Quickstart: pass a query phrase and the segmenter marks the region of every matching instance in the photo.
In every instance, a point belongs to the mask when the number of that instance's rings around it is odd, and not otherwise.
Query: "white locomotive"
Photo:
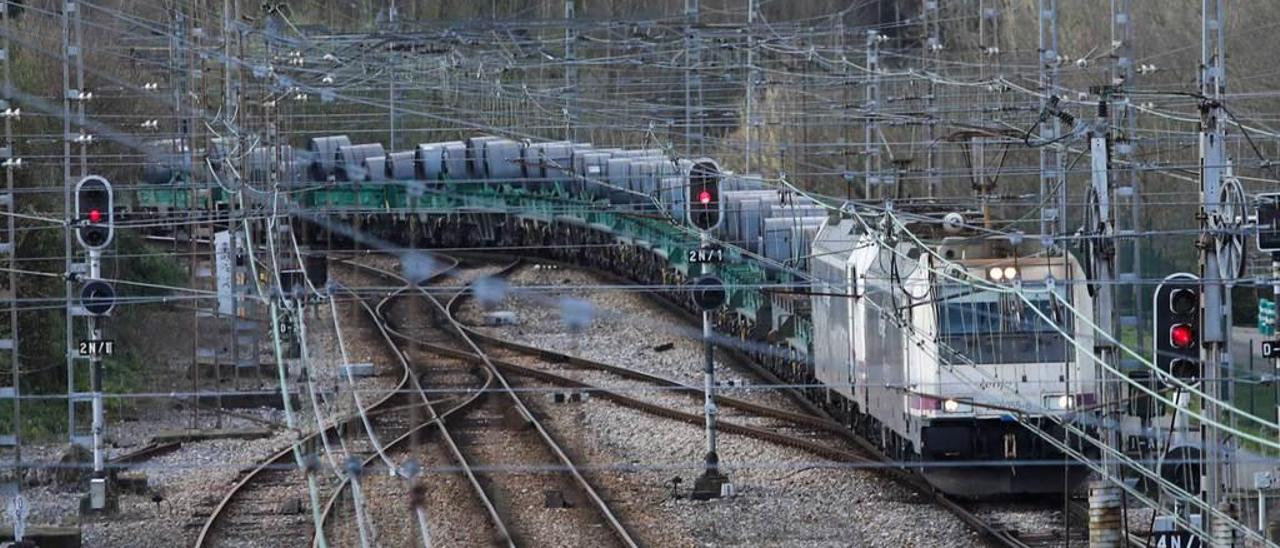
[[[974,497],[1059,492],[1082,481],[1087,474],[1079,466],[1068,467],[1065,487],[1063,455],[1016,419],[1027,421],[1061,438],[1061,429],[1045,417],[1070,413],[1094,405],[1097,393],[1091,331],[1063,305],[1068,302],[1076,310],[1093,310],[1081,266],[1070,254],[1050,256],[1034,243],[1013,244],[1007,239],[948,237],[923,249],[914,243],[885,244],[856,220],[824,225],[812,246],[811,271],[814,277],[812,302],[814,377],[824,386],[826,406],[894,458],[912,462],[934,486],[947,493]],[[1055,322],[1048,321],[1030,307],[1035,306]],[[1062,333],[1072,333],[1074,344]]]

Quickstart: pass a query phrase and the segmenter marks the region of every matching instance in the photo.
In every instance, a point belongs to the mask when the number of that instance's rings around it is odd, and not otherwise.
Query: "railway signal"
[[[1272,253],[1280,252],[1280,194],[1271,193],[1269,194],[1260,194],[1256,196],[1257,237],[1256,244],[1259,251]]]
[[[75,201],[77,214],[76,223],[76,233],[79,243],[88,250],[101,250],[109,244],[113,237],[113,193],[111,184],[105,179],[99,176],[87,176],[76,184]]]
[[[726,292],[722,281],[717,277],[713,275],[705,275],[695,280],[691,289],[692,297],[696,305],[703,311],[709,311],[723,306],[726,300]]]
[[[720,177],[717,172],[705,166],[701,162],[694,165],[690,171],[688,181],[688,200],[689,204],[688,213],[690,224],[705,232],[715,230],[721,224]]]
[[[81,286],[80,297],[81,304],[90,315],[99,316],[109,314],[116,304],[116,297],[113,286],[109,283],[102,280],[88,280]]]
[[[1187,382],[1194,382],[1202,377],[1200,363],[1200,287],[1198,278],[1189,274],[1175,274],[1166,278],[1157,288],[1154,295],[1153,306],[1155,353],[1155,364],[1161,371]]]

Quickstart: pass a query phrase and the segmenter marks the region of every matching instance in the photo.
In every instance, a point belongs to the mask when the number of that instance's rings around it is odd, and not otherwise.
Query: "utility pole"
[[[1119,430],[1119,381],[1111,372],[1118,365],[1117,346],[1107,337],[1097,337],[1094,344],[1099,364],[1094,368],[1100,387],[1101,426],[1100,430],[1104,449],[1101,455],[1102,479],[1089,486],[1089,546],[1104,548],[1118,548],[1122,542],[1121,497],[1117,484],[1120,480],[1119,468],[1108,450],[1121,448]],[[1115,334],[1114,280],[1114,216],[1111,204],[1110,153],[1109,89],[1103,89],[1097,108],[1097,118],[1089,140],[1091,156],[1091,198],[1085,206],[1091,210],[1085,217],[1091,217],[1099,232],[1093,234],[1092,257],[1095,282],[1094,311],[1098,331],[1107,335]]]
[[[76,262],[72,242],[74,229],[73,190],[79,180],[87,175],[87,146],[95,137],[86,129],[85,114],[86,103],[93,95],[84,88],[84,74],[80,4],[75,0],[67,0],[61,15],[63,56],[63,133],[64,218],[68,221],[64,228],[65,318],[65,355],[67,371],[68,409],[68,437],[71,444],[87,448],[94,448],[94,432],[84,436],[77,428],[77,404],[93,403],[93,391],[81,391],[78,379],[78,361],[83,360],[78,351],[75,317],[84,314],[75,297],[76,279],[87,273],[88,264]],[[72,150],[72,142],[79,144],[77,155]],[[73,121],[79,131],[72,132]]]
[[[865,64],[869,74],[865,88],[864,110],[866,110],[864,121],[864,199],[869,200],[877,198],[882,193],[880,176],[882,167],[878,140],[879,130],[878,109],[880,102],[880,72],[879,57],[880,33],[875,30],[866,30],[866,53]],[[873,196],[873,187],[876,191],[877,196]]]
[[[73,94],[79,86],[72,81],[71,66],[71,10],[64,9],[61,15],[63,103],[63,141],[64,219],[68,221],[64,229],[64,273],[66,273],[65,290],[65,329],[66,335],[65,350],[68,402],[68,422],[67,431],[70,444],[84,446],[83,440],[78,438],[76,428],[76,368],[74,348],[74,303],[73,296],[74,284],[72,276],[73,258],[71,242],[72,236],[72,188],[74,176],[72,169],[72,142],[75,137],[72,133],[72,109],[71,102]],[[67,2],[66,7],[74,6],[74,2]]]
[[[701,83],[699,74],[700,66],[700,39],[697,27],[700,15],[699,6],[700,0],[685,0],[685,15],[686,19],[685,36],[686,69],[685,76],[685,128],[686,156],[694,156],[695,148],[693,144],[695,120],[697,124],[698,143],[696,150],[696,154],[701,155],[703,148],[702,123],[701,119],[702,111],[699,104],[698,113],[694,113],[694,100],[701,95]]]
[[[853,81],[850,77],[850,64],[847,59],[848,45],[847,25],[843,14],[839,19],[839,58],[841,62],[841,101],[839,131],[840,136],[838,140],[841,149],[842,167],[842,177],[846,190],[846,199],[852,201],[854,196],[855,175],[852,169],[851,158],[854,151],[852,145],[852,119],[851,112],[853,103],[852,88]]]
[[[1235,515],[1230,501],[1223,496],[1226,485],[1232,481],[1224,472],[1221,430],[1214,425],[1223,416],[1215,399],[1221,399],[1223,381],[1231,372],[1228,348],[1231,314],[1224,272],[1230,270],[1234,277],[1235,265],[1223,265],[1216,243],[1226,236],[1214,231],[1216,221],[1222,214],[1221,194],[1226,166],[1225,133],[1226,114],[1221,103],[1225,89],[1225,37],[1223,28],[1225,9],[1223,0],[1202,0],[1202,32],[1200,82],[1202,96],[1200,142],[1201,212],[1200,266],[1204,289],[1202,293],[1202,356],[1204,388],[1207,397],[1202,406],[1206,417],[1201,423],[1203,477],[1201,483],[1201,496],[1205,505],[1205,528],[1213,537],[1210,541],[1216,546],[1235,546],[1232,520],[1219,517],[1212,510],[1220,510],[1228,516]]]
[[[746,63],[745,110],[744,118],[745,140],[744,164],[743,173],[751,173],[753,157],[756,145],[754,132],[757,125],[754,116],[755,87],[758,76],[755,65],[755,46],[754,27],[756,15],[758,8],[758,0],[747,0],[747,40]],[[841,18],[841,30],[843,30],[843,18]]]
[[[396,88],[395,84],[399,58],[394,48],[394,43],[389,43],[388,47],[390,51],[388,66],[388,92],[389,114],[389,139],[387,151],[390,152],[396,150]],[[391,30],[395,30],[397,19],[397,9],[393,0],[388,9],[388,19]]]
[[[926,197],[936,198],[939,185],[939,147],[936,134],[937,116],[936,96],[937,88],[933,76],[939,67],[938,57],[942,48],[940,32],[939,4],[942,0],[923,0],[922,19],[925,51],[923,56],[927,78],[925,97],[926,160],[925,164],[926,184]]]
[[[1054,207],[1042,207],[1040,229],[1042,235],[1061,235],[1067,233],[1067,194],[1065,169],[1060,146],[1044,144],[1058,139],[1062,132],[1061,121],[1057,116],[1047,116],[1051,98],[1059,88],[1059,68],[1061,61],[1061,53],[1058,48],[1057,0],[1038,0],[1039,14],[1039,77],[1041,97],[1041,120],[1039,125],[1040,153],[1040,199],[1047,202],[1051,196],[1055,196]]]
[[[1133,305],[1131,317],[1121,317],[1121,326],[1146,326],[1146,308],[1142,280],[1141,240],[1137,236],[1141,229],[1142,197],[1137,159],[1137,120],[1132,97],[1128,90],[1132,88],[1135,73],[1134,62],[1134,39],[1135,35],[1131,7],[1132,0],[1112,0],[1112,44],[1116,46],[1113,53],[1112,84],[1121,93],[1112,104],[1112,116],[1115,121],[1115,127],[1124,131],[1124,139],[1116,143],[1115,152],[1128,160],[1126,172],[1123,179],[1128,185],[1115,187],[1117,200],[1125,197],[1128,201],[1128,228],[1121,233],[1130,237],[1126,240],[1129,254],[1128,272],[1118,273],[1119,281],[1130,284]],[[1139,327],[1133,330],[1136,334],[1136,348],[1145,348],[1146,330]]]
[[[8,365],[10,369],[9,386],[0,388],[0,399],[12,399],[11,432],[0,435],[0,446],[12,448],[11,476],[0,485],[0,494],[9,497],[13,515],[13,537],[16,544],[24,541],[24,530],[28,505],[21,492],[23,473],[22,459],[21,368],[19,352],[19,334],[16,277],[17,273],[15,216],[9,213],[6,220],[4,238],[0,245],[0,251],[8,254],[7,289],[3,292],[9,311],[7,337],[0,339],[0,348],[7,347],[9,356]],[[14,148],[12,121],[16,116],[16,107],[12,104],[13,90],[11,68],[9,0],[0,0],[0,52],[0,64],[3,81],[0,91],[0,115],[3,119],[3,140],[0,144],[0,165],[5,171],[5,194],[0,195],[0,206],[11,213],[16,210],[13,171],[20,163]]]
[[[566,123],[565,139],[571,142],[576,141],[577,133],[574,112],[574,97],[576,93],[578,78],[574,45],[577,38],[576,31],[573,27],[573,21],[576,15],[575,0],[564,0],[565,37],[564,82],[564,95],[565,99],[564,116]]]

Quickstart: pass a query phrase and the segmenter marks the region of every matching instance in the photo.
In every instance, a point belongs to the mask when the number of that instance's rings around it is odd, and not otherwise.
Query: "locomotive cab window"
[[[1070,358],[1065,340],[1053,323],[1047,321],[1031,307],[1037,308],[1049,318],[1064,317],[1055,312],[1045,285],[1032,283],[1024,284],[1030,303],[1012,294],[978,290],[966,285],[955,283],[942,283],[939,288],[940,296],[937,302],[938,338],[943,359],[950,364],[1021,364],[1055,362],[1060,363]],[[1065,290],[1060,286],[1053,290],[1059,300],[1067,299]],[[1058,323],[1062,330],[1070,331],[1069,321],[1062,320]]]

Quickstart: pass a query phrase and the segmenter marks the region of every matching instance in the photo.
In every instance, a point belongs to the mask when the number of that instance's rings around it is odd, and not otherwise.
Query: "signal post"
[[[697,162],[691,167],[688,182],[688,221],[700,231],[700,251],[690,257],[702,265],[702,276],[695,281],[691,288],[693,300],[702,311],[704,351],[704,402],[706,434],[705,470],[695,481],[690,497],[697,500],[708,500],[732,495],[733,487],[729,479],[720,469],[717,448],[717,431],[716,420],[714,355],[712,311],[724,305],[726,295],[722,281],[712,274],[714,261],[723,254],[703,253],[711,244],[711,232],[720,226],[722,216],[719,195],[719,175],[704,168],[702,162]]]
[[[115,305],[114,287],[101,279],[101,251],[112,242],[114,233],[113,194],[111,184],[100,176],[87,176],[76,185],[75,200],[76,216],[74,220],[77,241],[85,250],[88,257],[86,278],[81,279],[80,308],[87,317],[89,339],[79,345],[81,356],[87,355],[90,365],[90,396],[92,408],[92,444],[93,466],[87,507],[88,511],[104,511],[110,508],[105,461],[105,418],[103,380],[103,359],[112,346],[102,339],[99,317],[108,315]],[[75,397],[75,385],[67,387]]]

